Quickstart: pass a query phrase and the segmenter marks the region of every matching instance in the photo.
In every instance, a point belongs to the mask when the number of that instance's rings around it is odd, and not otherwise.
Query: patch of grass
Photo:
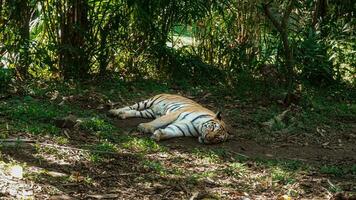
[[[118,151],[118,149],[116,145],[110,142],[106,141],[103,141],[100,143],[90,147],[91,151],[89,158],[92,162],[97,163],[99,163],[105,159],[105,158],[110,157],[110,154],[106,154],[109,153],[113,153]]]
[[[191,153],[199,158],[205,159],[210,162],[214,163],[219,162],[227,155],[227,153],[225,149],[219,148],[212,150],[207,149],[203,148],[194,148]]]
[[[118,137],[118,136],[114,134],[119,132],[121,131],[109,122],[109,121],[102,118],[98,116],[97,116],[89,119],[80,124],[80,128],[85,131],[87,131],[90,133],[94,134],[98,137],[102,139],[107,139],[112,141],[116,141]]]
[[[349,174],[354,175],[356,175],[356,165],[346,166],[340,166],[328,165],[324,165],[320,167],[320,173],[332,175],[336,177],[341,177]]]
[[[74,106],[64,105],[60,106],[44,100],[35,99],[30,96],[26,96],[24,97],[15,97],[5,102],[0,103],[0,112],[6,116],[5,120],[6,120],[10,131],[15,132],[25,132],[33,134],[45,134],[54,135],[59,134],[61,128],[55,127],[55,119],[64,117],[70,113],[74,113],[79,116],[84,116],[89,113],[80,109]]]
[[[212,170],[208,170],[200,173],[194,173],[187,177],[188,178],[188,182],[193,183],[191,184],[196,184],[203,179],[210,178],[212,178],[218,175],[217,174],[218,171]]]
[[[127,137],[122,138],[122,144],[121,142],[122,147],[135,151],[135,152],[150,153],[162,151],[166,151],[166,149],[162,146],[160,145],[156,142],[150,139],[146,138],[141,138],[131,137],[127,136]]]
[[[49,155],[54,156],[56,159],[61,160],[59,159],[64,159],[66,156],[61,150],[55,147],[49,146],[42,146],[38,144],[35,144],[34,146],[38,154],[41,154],[39,155],[39,159],[45,158],[43,156],[44,155]]]
[[[237,162],[233,162],[235,163],[229,163],[229,165],[225,168],[222,171],[228,175],[231,176],[236,177],[238,178],[243,176],[247,174],[248,169],[245,164]]]
[[[32,123],[19,121],[16,125],[11,124],[12,130],[14,130],[20,132],[24,132],[33,134],[37,135],[42,134],[47,135],[55,135],[59,134],[60,130],[61,129],[51,124],[42,123],[34,124]]]
[[[327,166],[325,165],[320,168],[320,172],[326,174],[330,174],[336,176],[342,176],[344,173],[342,169],[336,166]]]
[[[283,184],[291,184],[295,182],[296,181],[292,176],[294,175],[289,172],[280,168],[281,167],[273,167],[271,171],[271,175],[273,183],[274,182],[281,182]]]
[[[354,98],[352,98],[352,92],[354,96],[356,93],[350,91],[343,93],[342,91],[328,88],[323,90],[310,88],[304,92],[302,100],[302,106],[304,107],[304,111],[301,119],[307,130],[315,131],[316,127],[326,123],[329,127],[334,127],[338,129],[343,126],[345,122],[351,122],[356,120],[356,106]]]
[[[60,145],[64,145],[69,143],[69,139],[65,137],[61,136],[55,136],[54,135],[53,140]]]
[[[256,158],[258,159],[254,159],[254,160],[258,165],[268,167],[278,167],[284,170],[292,171],[307,170],[311,167],[307,165],[306,166],[303,162],[296,160],[291,160],[273,159],[268,159]]]
[[[10,102],[9,109],[5,109],[4,112],[6,112],[11,118],[20,120],[25,122],[29,122],[34,120],[43,122],[47,122],[58,115],[58,113],[62,113],[62,111],[61,111],[53,105],[49,103],[38,100],[36,100],[29,96],[26,96],[21,99],[19,98],[14,99],[14,101]]]
[[[166,173],[167,171],[163,165],[159,161],[145,160],[144,160],[142,164],[143,164],[144,169],[151,171],[157,172],[158,173],[162,175]]]
[[[59,176],[55,176],[51,175],[49,171],[45,169],[40,169],[42,170],[34,171],[29,171],[29,173],[25,174],[26,179],[31,180],[35,182],[49,182],[57,184],[60,183],[64,184],[65,183],[71,182],[70,178],[71,177],[65,174]],[[53,190],[52,192],[54,192]]]

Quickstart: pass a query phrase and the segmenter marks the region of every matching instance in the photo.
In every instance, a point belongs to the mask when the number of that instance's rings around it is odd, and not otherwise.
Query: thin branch
[[[264,4],[262,5],[264,10],[264,11],[266,15],[271,21],[272,23],[276,28],[279,32],[283,32],[284,30],[281,23],[279,22],[278,21],[276,17],[272,14],[270,10],[270,6],[268,4]]]
[[[35,140],[27,139],[23,139],[15,138],[13,139],[0,139],[0,144],[3,143],[15,143],[19,145],[24,144],[34,144],[44,146],[48,146],[56,148],[73,150],[77,151],[81,151],[95,153],[110,154],[114,155],[118,154],[117,152],[107,151],[94,150],[84,149],[72,147],[63,146],[54,144],[44,143],[37,143],[37,141]]]
[[[291,0],[289,3],[283,16],[281,24],[284,29],[287,26],[289,17],[294,7],[295,1],[296,0]]]

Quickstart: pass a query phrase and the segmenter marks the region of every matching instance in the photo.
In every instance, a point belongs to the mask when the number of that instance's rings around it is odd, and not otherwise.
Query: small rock
[[[21,179],[23,178],[23,168],[19,165],[15,165],[11,167],[10,170],[10,174],[11,176],[16,178]]]

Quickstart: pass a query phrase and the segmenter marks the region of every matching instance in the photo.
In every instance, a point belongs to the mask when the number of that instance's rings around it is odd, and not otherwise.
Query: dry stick
[[[37,142],[35,140],[25,139],[12,138],[10,139],[0,139],[0,143],[16,143],[14,142],[23,143],[33,143]]]
[[[194,200],[198,197],[199,193],[200,192],[194,192],[190,198],[189,200]]]
[[[78,148],[72,147],[62,146],[54,144],[44,143],[36,143],[36,141],[35,140],[25,139],[2,139],[0,140],[0,144],[3,143],[10,143],[27,144],[37,144],[45,146],[49,146],[57,148],[66,149],[74,150],[79,151],[92,152],[96,153],[113,154],[113,155],[118,153],[116,152],[105,151],[95,150],[91,150]]]

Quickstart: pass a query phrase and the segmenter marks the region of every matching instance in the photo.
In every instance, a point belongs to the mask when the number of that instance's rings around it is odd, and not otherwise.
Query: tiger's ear
[[[219,120],[223,119],[222,118],[221,110],[220,112],[219,110],[216,114],[216,118]]]

